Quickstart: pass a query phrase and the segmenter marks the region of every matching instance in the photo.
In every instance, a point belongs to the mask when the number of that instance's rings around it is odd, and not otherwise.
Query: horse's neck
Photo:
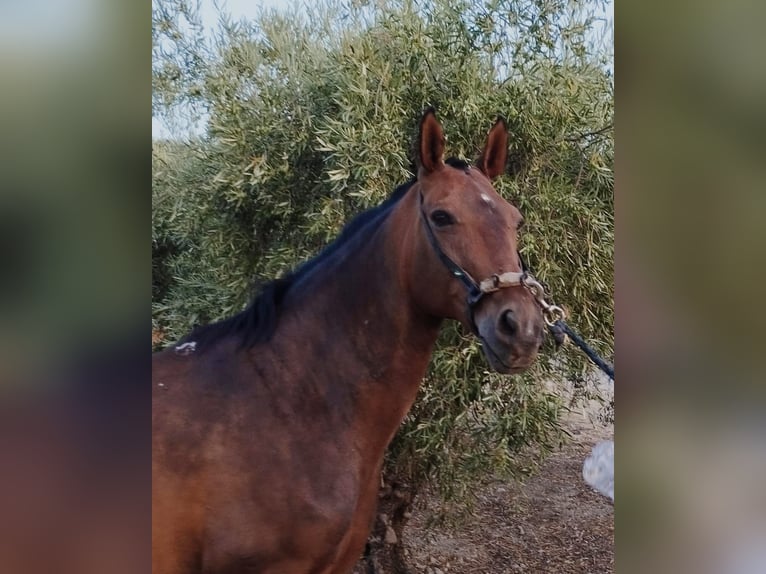
[[[351,424],[357,426],[357,434],[366,444],[360,446],[382,453],[414,401],[421,381],[425,374],[441,321],[418,312],[407,294],[407,250],[410,243],[416,240],[416,231],[407,211],[413,194],[404,197],[384,222],[360,240],[354,248],[340,255],[301,287],[300,292],[310,292],[293,315],[302,318],[303,329],[313,329],[311,335],[332,343],[319,345],[322,350],[313,354],[312,361],[322,363],[307,367],[329,374],[324,379],[327,385],[343,386],[332,391],[346,392],[354,398]]]

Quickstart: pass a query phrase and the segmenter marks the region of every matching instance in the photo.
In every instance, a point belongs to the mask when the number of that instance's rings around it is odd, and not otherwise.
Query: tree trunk
[[[364,555],[353,570],[353,574],[411,574],[405,562],[403,544],[403,531],[411,515],[412,504],[415,494],[414,489],[404,482],[384,476],[384,483],[380,490],[378,508],[372,530],[366,546]]]

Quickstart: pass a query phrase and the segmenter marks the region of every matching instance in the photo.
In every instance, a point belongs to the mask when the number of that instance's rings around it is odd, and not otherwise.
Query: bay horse
[[[444,157],[445,137],[432,108],[420,118],[415,179],[399,187],[387,201],[353,219],[331,245],[292,273],[267,285],[245,311],[224,321],[199,328],[178,345],[153,356],[153,574],[209,573],[332,574],[349,572],[360,557],[374,518],[385,450],[414,401],[444,318],[459,320],[479,337],[490,367],[502,373],[519,373],[533,362],[541,345],[544,325],[541,309],[520,279],[523,274],[517,250],[517,231],[522,222],[521,212],[496,193],[490,181],[505,170],[508,141],[506,123],[498,118],[475,165]]]

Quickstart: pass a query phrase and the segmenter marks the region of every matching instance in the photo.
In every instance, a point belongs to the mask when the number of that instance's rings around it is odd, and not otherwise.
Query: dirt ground
[[[426,574],[470,574],[541,573],[564,574],[585,573],[600,574],[613,572],[614,507],[612,501],[591,489],[582,479],[582,464],[596,443],[613,438],[613,425],[596,420],[592,404],[590,412],[585,408],[571,414],[564,424],[573,436],[560,450],[549,455],[537,472],[521,483],[495,481],[487,485],[479,495],[475,510],[458,527],[428,526],[428,512],[422,509],[423,505],[433,508],[435,502],[429,499],[417,506],[405,531],[405,554],[414,572]]]

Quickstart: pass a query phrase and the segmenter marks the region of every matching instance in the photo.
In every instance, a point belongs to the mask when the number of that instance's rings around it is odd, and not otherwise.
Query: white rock
[[[590,456],[585,460],[582,473],[585,482],[600,493],[614,501],[614,441],[603,441],[594,447]]]

